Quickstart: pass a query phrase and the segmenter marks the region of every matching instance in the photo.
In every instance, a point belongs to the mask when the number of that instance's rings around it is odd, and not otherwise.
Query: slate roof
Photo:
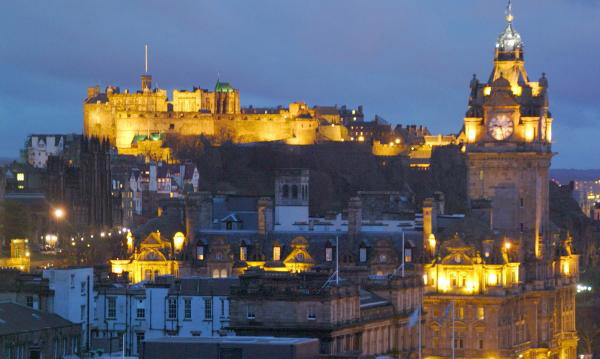
[[[23,332],[27,332],[78,325],[57,315],[32,309],[28,307],[13,303],[0,303],[0,335],[8,335]]]

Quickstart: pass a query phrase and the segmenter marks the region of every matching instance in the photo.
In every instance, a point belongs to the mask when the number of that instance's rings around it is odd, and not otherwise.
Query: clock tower
[[[497,233],[517,240],[521,260],[537,264],[523,267],[524,280],[543,279],[547,273],[542,264],[550,255],[549,210],[549,179],[548,172],[553,154],[551,148],[552,118],[548,108],[548,81],[543,73],[538,82],[531,81],[524,67],[524,51],[521,36],[513,28],[513,18],[509,4],[506,15],[507,25],[496,41],[493,70],[487,82],[481,82],[474,76],[471,82],[468,108],[464,121],[463,132],[468,170],[467,192],[469,201],[489,200],[492,208],[491,229]]]

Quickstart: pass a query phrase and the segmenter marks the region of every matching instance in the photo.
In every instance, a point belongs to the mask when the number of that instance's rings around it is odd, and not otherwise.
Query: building
[[[74,268],[50,269],[44,270],[42,277],[48,281],[49,289],[54,292],[52,312],[72,322],[81,324],[81,339],[80,343],[82,348],[89,349],[89,334],[91,330],[92,315],[94,308],[93,298],[94,288],[94,276],[92,268]]]
[[[29,307],[13,303],[0,303],[0,345],[2,358],[62,358],[69,355],[78,355],[80,351],[80,325],[62,318],[58,315],[36,310]]]
[[[24,273],[15,269],[2,269],[0,272],[0,302],[10,302],[29,307],[33,309],[52,313],[54,304],[54,291],[49,286],[48,280],[43,278],[37,274]]]
[[[132,286],[116,282],[99,282],[96,287],[94,301],[95,305],[92,335],[92,349],[96,350],[101,349],[105,352],[117,352],[124,346],[127,355],[140,354],[140,349],[143,341],[168,336],[191,337],[219,337],[233,334],[229,329],[230,308],[229,299],[231,288],[239,282],[235,279],[183,278],[175,280],[167,277],[159,277],[153,282],[145,282]]]
[[[141,75],[141,90],[134,93],[127,90],[121,92],[119,88],[110,86],[102,93],[98,86],[88,88],[86,98],[83,105],[84,123],[84,135],[90,137],[107,138],[112,146],[117,147],[119,154],[142,155],[155,159],[169,160],[170,152],[163,150],[164,135],[203,136],[212,137],[216,143],[231,141],[239,143],[270,141],[284,141],[290,144],[310,144],[322,141],[341,141],[347,136],[339,113],[320,115],[318,111],[300,102],[291,103],[288,107],[261,112],[250,109],[244,112],[240,107],[239,90],[232,87],[229,83],[217,81],[213,91],[196,88],[191,91],[173,91],[172,99],[168,99],[166,90],[152,88],[152,79],[149,74]]]
[[[77,151],[81,135],[71,134],[33,134],[28,136],[25,142],[25,147],[23,151],[24,162],[36,168],[46,168],[48,159],[51,156],[64,156],[72,160]]]
[[[513,18],[509,1],[506,19],[508,24],[496,41],[493,70],[488,82],[482,83],[474,77],[470,85],[469,107],[465,116],[463,132],[467,162],[467,192],[471,210],[464,219],[446,227],[442,232],[437,229],[437,207],[427,200],[423,210],[423,241],[425,294],[423,308],[425,319],[424,356],[440,358],[555,358],[572,359],[576,357],[577,336],[575,326],[575,286],[578,276],[578,256],[572,252],[569,237],[558,240],[551,230],[549,214],[549,182],[548,171],[552,155],[552,118],[548,108],[548,81],[544,74],[537,83],[530,81],[524,66],[524,48],[520,35],[513,29]]]
[[[415,327],[409,327],[407,323],[409,314],[421,303],[422,283],[419,275],[395,276],[378,276],[360,283],[336,278],[328,273],[306,272],[296,274],[259,271],[249,271],[240,278],[240,285],[234,289],[231,298],[231,321],[230,328],[239,336],[264,336],[311,337],[319,339],[321,355],[342,355],[348,358],[356,358],[366,355],[393,353],[408,353],[417,347],[417,335]]]
[[[143,345],[144,349],[139,359],[161,359],[166,357],[183,358],[192,358],[200,356],[204,359],[239,358],[248,358],[311,359],[318,357],[318,343],[316,339],[301,338],[247,337],[241,338],[237,337],[213,338],[190,337],[184,338],[164,337],[145,341]]]

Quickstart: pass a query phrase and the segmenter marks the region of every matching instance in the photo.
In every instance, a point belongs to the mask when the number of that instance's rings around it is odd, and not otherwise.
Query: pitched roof
[[[32,309],[28,307],[13,303],[0,303],[0,335],[5,335],[23,332],[27,332],[39,330],[79,325],[57,315]]]

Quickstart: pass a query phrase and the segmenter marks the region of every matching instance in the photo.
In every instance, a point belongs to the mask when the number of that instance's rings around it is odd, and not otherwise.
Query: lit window
[[[484,307],[478,307],[477,310],[477,319],[480,320],[484,320],[485,318],[485,312]]]
[[[241,261],[245,261],[247,258],[247,247],[245,246],[241,246],[240,249],[240,259]]]
[[[198,260],[204,260],[204,246],[200,245],[199,244],[196,248],[197,261]]]
[[[17,173],[17,181],[22,182],[25,180],[25,176],[24,173]]]
[[[493,286],[497,285],[497,274],[494,272],[490,272],[488,275],[488,285]]]
[[[143,299],[138,299],[137,303],[136,314],[136,318],[140,319],[144,319],[145,317],[145,310],[144,303]]]
[[[273,260],[275,261],[279,261],[280,259],[281,251],[281,247],[279,246],[274,246],[273,249]]]

